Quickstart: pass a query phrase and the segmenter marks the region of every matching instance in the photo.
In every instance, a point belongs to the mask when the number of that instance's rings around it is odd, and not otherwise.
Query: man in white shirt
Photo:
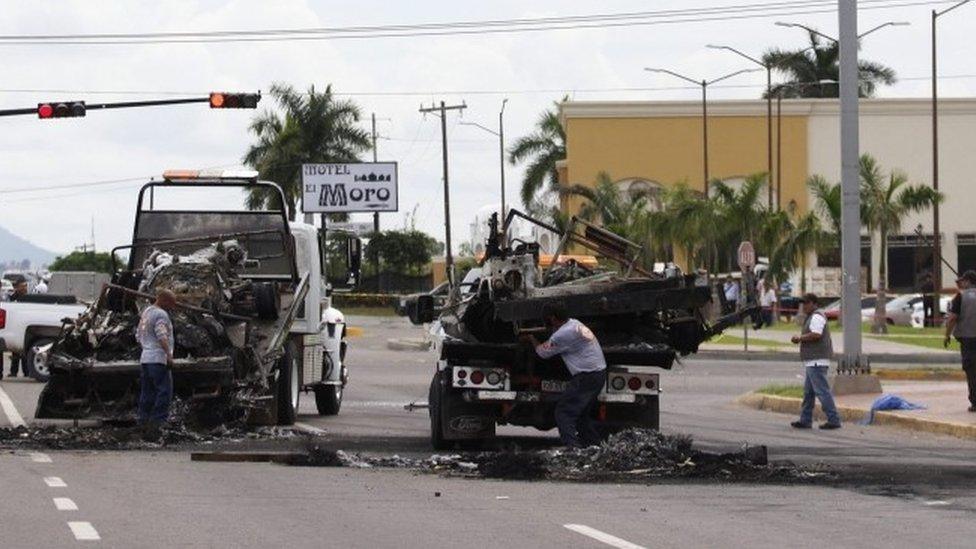
[[[826,316],[818,307],[818,296],[809,292],[802,297],[801,308],[806,317],[801,334],[792,337],[792,343],[800,345],[800,353],[805,372],[804,393],[799,420],[791,423],[792,427],[799,429],[809,429],[812,425],[812,416],[816,399],[820,400],[823,411],[827,418],[827,422],[820,425],[820,429],[837,429],[841,427],[840,418],[832,395],[827,377],[833,354],[832,341]]]
[[[772,326],[774,319],[774,308],[777,301],[777,296],[774,288],[771,284],[760,296],[760,303],[762,310],[763,318],[765,326]]]

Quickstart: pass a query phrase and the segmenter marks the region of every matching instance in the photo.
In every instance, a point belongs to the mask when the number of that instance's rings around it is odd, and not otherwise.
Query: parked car
[[[861,300],[861,314],[862,320],[866,315],[873,318],[877,296],[875,295],[863,296]],[[840,308],[841,300],[838,299],[823,308],[826,317],[830,320],[836,320],[840,318]],[[885,304],[889,303],[896,296],[886,295]]]
[[[924,313],[923,304],[920,299],[913,307],[910,318],[910,325],[914,328],[920,328],[924,327]],[[940,310],[943,315],[947,312],[949,306],[954,296],[950,295],[943,295],[940,299]]]
[[[911,318],[915,305],[922,303],[922,294],[912,294],[895,295],[886,305],[885,316],[888,325],[911,326],[912,324]],[[867,322],[873,322],[875,313],[873,309],[862,313],[862,321]]]

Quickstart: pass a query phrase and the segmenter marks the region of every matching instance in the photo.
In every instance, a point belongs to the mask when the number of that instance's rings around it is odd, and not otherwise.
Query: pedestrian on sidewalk
[[[142,349],[140,360],[141,365],[140,392],[138,411],[138,421],[144,432],[144,439],[148,441],[158,441],[161,435],[160,428],[167,421],[172,398],[172,378],[171,371],[175,341],[172,322],[168,313],[176,307],[176,296],[171,290],[163,289],[157,292],[155,302],[143,310],[137,330],[137,336]]]
[[[773,325],[775,318],[774,312],[777,301],[777,296],[775,288],[771,283],[760,297],[760,302],[764,324],[767,328]]]
[[[799,420],[791,423],[792,428],[808,429],[812,427],[815,399],[819,399],[827,421],[820,425],[820,429],[837,429],[841,427],[841,421],[828,383],[828,374],[833,352],[832,341],[826,315],[818,307],[818,296],[812,293],[806,293],[801,300],[801,309],[806,316],[800,335],[792,336],[792,343],[800,345],[800,356],[805,370],[804,393]]]
[[[959,292],[950,303],[945,328],[944,346],[948,348],[952,335],[960,342],[962,367],[966,375],[968,384],[969,412],[976,412],[976,271],[967,270],[956,281]]]
[[[737,309],[740,296],[740,287],[738,282],[733,279],[731,275],[728,275],[723,286],[723,292],[725,300],[723,313],[728,314],[733,313]]]
[[[533,345],[538,356],[545,359],[559,355],[572,376],[567,387],[561,395],[555,409],[555,418],[562,442],[568,447],[575,448],[598,445],[602,439],[592,418],[599,393],[607,384],[607,367],[601,346],[592,331],[578,320],[570,318],[563,304],[554,303],[543,305],[542,317],[553,333],[546,342],[541,343],[531,334],[524,335],[522,340]]]

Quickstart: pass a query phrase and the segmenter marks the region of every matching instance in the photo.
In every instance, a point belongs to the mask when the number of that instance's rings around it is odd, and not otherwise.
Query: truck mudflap
[[[41,392],[35,416],[40,419],[124,419],[133,415],[138,403],[141,366],[137,361],[116,361],[90,364],[81,367],[52,369],[52,376]],[[174,396],[187,401],[208,400],[228,395],[235,384],[235,371],[230,357],[210,357],[212,358],[176,359],[172,367]]]

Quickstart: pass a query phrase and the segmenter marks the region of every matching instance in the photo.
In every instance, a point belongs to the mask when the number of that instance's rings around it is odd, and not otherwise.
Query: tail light
[[[5,328],[6,318],[6,311],[2,308],[0,308],[0,329],[4,329]]]
[[[654,379],[647,379],[644,384],[647,389],[654,389],[655,387],[655,383]]]
[[[456,372],[457,377],[461,379],[463,379],[467,377],[467,371],[462,369],[461,369]]]
[[[626,385],[626,381],[624,377],[620,376],[614,376],[611,381],[611,387],[615,390],[623,390]]]
[[[479,370],[475,370],[470,374],[470,379],[473,384],[479,385],[485,381],[485,374]]]
[[[628,386],[630,390],[635,391],[639,390],[641,388],[642,384],[641,380],[636,377],[631,377],[628,381]]]

